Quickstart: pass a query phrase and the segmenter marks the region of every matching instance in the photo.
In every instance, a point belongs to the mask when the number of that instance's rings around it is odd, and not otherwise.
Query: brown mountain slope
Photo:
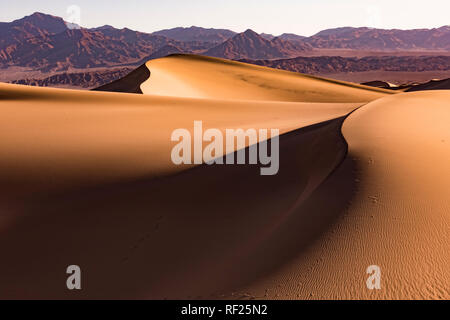
[[[153,35],[165,36],[165,37],[179,41],[186,42],[196,41],[207,42],[220,43],[225,41],[235,35],[237,33],[230,30],[224,29],[203,28],[194,26],[187,28],[178,27],[171,29],[167,29],[154,32]]]
[[[91,74],[84,69],[94,68],[111,68],[136,67],[149,60],[176,53],[191,53],[231,59],[247,59],[246,62],[304,73],[320,74],[376,71],[380,70],[416,72],[449,70],[448,57],[373,57],[361,59],[335,57],[295,58],[311,53],[313,47],[320,48],[316,51],[339,50],[353,52],[379,52],[383,50],[400,53],[398,50],[419,52],[434,49],[434,53],[450,48],[450,26],[434,29],[402,30],[386,30],[363,28],[341,28],[322,31],[310,38],[306,38],[292,34],[283,34],[277,38],[267,34],[258,34],[250,30],[240,34],[224,29],[208,29],[196,27],[165,30],[151,34],[131,30],[127,28],[117,29],[108,25],[90,29],[69,29],[67,23],[61,18],[40,13],[35,13],[24,18],[7,23],[0,23],[0,67],[3,75],[8,75],[6,82],[12,80],[40,85],[66,85],[74,83],[89,87],[93,84]],[[9,76],[17,66],[31,71],[27,74],[23,72],[15,78]],[[393,80],[377,76],[372,78],[356,79],[342,79],[359,82],[374,80]],[[416,81],[423,82],[435,78],[448,78],[446,74],[434,74],[427,78]],[[35,72],[45,72],[44,76],[35,78]],[[281,61],[264,61],[260,59],[285,59]],[[103,78],[93,77],[99,81],[97,85],[102,84]],[[341,54],[327,52],[328,56]],[[86,78],[87,84],[79,83]],[[62,83],[54,83],[58,79]]]
[[[344,28],[331,29],[322,31],[311,37],[305,40],[316,48],[342,48],[364,50],[416,50],[420,49],[435,50],[450,50],[450,26],[442,26],[444,27],[433,29],[424,29],[402,30],[395,29],[389,30],[385,29],[361,28],[344,27]]]
[[[109,83],[117,79],[124,77],[132,71],[132,68],[124,67],[124,68],[100,70],[79,72],[66,72],[60,73],[43,78],[27,78],[10,81],[10,83],[17,84],[29,85],[33,86],[52,87],[77,88],[85,88],[83,89],[94,88]]]
[[[297,41],[306,39],[306,37],[304,36],[299,35],[291,33],[283,33],[278,37],[284,40],[286,40]]]
[[[125,42],[120,40],[109,39],[99,32],[91,32],[84,29],[76,29],[74,30],[67,30],[59,34],[32,38],[22,45],[18,47],[12,56],[11,62],[16,65],[32,67],[36,69],[42,69],[49,70],[53,69],[60,70],[64,70],[70,67],[80,68],[84,68],[106,66],[112,63],[116,64],[128,62],[133,59],[137,61],[140,57],[139,47],[129,45]]]
[[[271,40],[271,43],[278,47],[280,51],[284,53],[285,55],[294,57],[307,51],[308,51],[312,50],[312,46],[307,43],[301,40],[292,40],[284,39],[280,37],[276,37]]]
[[[0,61],[5,65],[11,65],[32,67],[33,69],[50,71],[53,70],[66,70],[69,68],[85,68],[100,67],[132,63],[136,63],[143,58],[172,42],[173,41],[164,37],[142,34],[134,32],[130,30],[117,30],[120,35],[110,36],[100,31],[91,31],[84,29],[64,30],[66,31],[52,35],[43,35],[29,39],[19,45],[4,59],[0,56]]]
[[[40,13],[35,13],[33,14],[9,23],[5,22],[0,22],[0,48],[6,48],[7,46],[21,43],[28,39],[38,36],[60,33],[68,29],[65,22],[62,18]],[[7,51],[0,51],[0,55],[5,55]]]
[[[412,72],[433,71],[443,71],[450,70],[450,56],[390,56],[355,58],[346,58],[338,56],[323,56],[321,57],[298,57],[289,59],[267,60],[257,60],[241,59],[240,61],[248,63],[280,69],[310,74],[325,73],[350,72],[364,72],[376,70],[393,71],[408,71]]]
[[[168,44],[158,50],[142,60],[142,64],[148,61],[148,60],[155,59],[167,56],[172,54],[189,53],[191,53],[187,50],[182,49],[178,46]]]
[[[97,67],[114,66],[125,64],[139,65],[142,59],[154,58],[173,53],[184,52],[202,52],[212,47],[216,43],[201,41],[182,42],[158,35],[149,34],[131,30],[127,28],[119,29],[106,25],[101,27],[89,29],[69,29],[61,18],[37,13],[29,17],[9,23],[0,23],[0,67],[5,68],[11,66],[17,66],[30,67],[34,70],[51,71],[60,71],[75,68],[81,69]]]
[[[247,57],[253,59],[269,59],[285,57],[289,57],[294,55],[298,55],[303,51],[311,50],[309,45],[301,43],[293,43],[277,38],[270,40],[265,39],[252,30],[248,29],[243,33],[238,34],[219,45],[205,52],[204,55],[230,59],[241,59]]]

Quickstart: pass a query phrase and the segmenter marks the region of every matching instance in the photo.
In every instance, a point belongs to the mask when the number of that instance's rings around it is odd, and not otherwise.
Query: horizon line
[[[321,32],[329,30],[344,29],[344,28],[361,29],[382,30],[391,31],[395,30],[402,31],[425,30],[434,30],[443,28],[450,27],[450,24],[438,26],[430,28],[413,28],[409,29],[395,28],[385,28],[362,26],[357,27],[353,26],[340,26],[329,28],[323,29],[317,32],[310,36],[304,36],[303,34],[291,32],[284,32],[278,35],[273,33],[263,32],[258,32],[250,27],[247,28],[243,31],[236,31],[230,28],[220,27],[216,27],[192,25],[188,26],[184,25],[177,25],[173,27],[168,27],[151,31],[144,31],[128,28],[130,27],[122,27],[124,28],[116,27],[109,23],[101,25],[92,27],[86,27],[82,25],[78,25],[80,28],[89,30],[103,27],[107,26],[116,29],[120,30],[127,29],[132,31],[150,34],[157,32],[170,30],[178,28],[188,29],[191,28],[197,28],[218,30],[222,30],[231,31],[237,34],[243,33],[249,30],[253,31],[259,34],[259,35],[264,34],[273,36],[278,37],[284,34],[291,34],[308,38],[313,36]],[[63,17],[56,15],[39,11],[36,11],[30,14],[22,16],[11,21],[0,21],[0,23],[11,23],[36,14],[40,14],[54,17],[61,18],[64,22],[68,23],[77,24],[67,21]]]

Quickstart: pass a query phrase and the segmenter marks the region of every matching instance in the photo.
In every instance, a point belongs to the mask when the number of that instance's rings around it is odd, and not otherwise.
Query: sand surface
[[[342,130],[349,147],[348,154],[343,162],[333,173],[296,212],[313,216],[327,212],[333,222],[305,249],[298,254],[287,264],[256,285],[251,285],[240,291],[255,296],[264,296],[268,298],[353,299],[449,299],[450,295],[450,257],[448,253],[450,246],[450,176],[450,133],[448,125],[450,121],[450,92],[440,91],[433,93],[410,93],[397,95],[372,102],[355,111],[344,121]],[[381,290],[367,290],[365,282],[368,276],[365,271],[369,265],[378,265],[381,269]],[[291,224],[286,226],[284,231],[292,234],[305,222],[293,215]]]
[[[0,84],[0,250],[2,257],[0,268],[0,298],[164,298],[213,299],[232,298],[283,299],[362,298],[367,299],[414,298],[449,299],[450,184],[449,148],[450,92],[442,91],[393,94],[387,91],[215,59],[190,56],[176,56],[149,61],[150,78],[140,85],[144,95],[68,90]],[[170,158],[170,133],[177,128],[192,130],[194,120],[202,120],[205,128],[280,128],[280,170],[276,176],[261,176],[256,165],[174,165]],[[82,291],[67,291],[65,268],[73,263],[82,268]],[[373,264],[381,266],[382,286],[380,290],[367,290],[366,267]]]
[[[264,129],[277,128],[282,133],[308,125],[342,116],[359,107],[361,103],[306,103],[251,101],[232,101],[213,99],[199,99],[81,91],[0,84],[0,96],[2,103],[0,110],[0,130],[2,137],[0,144],[0,171],[3,177],[1,184],[6,193],[45,192],[50,189],[57,190],[63,186],[72,187],[120,179],[150,178],[165,175],[186,169],[187,165],[177,166],[172,163],[170,155],[175,142],[170,141],[171,133],[178,128],[187,128],[193,136],[194,120],[202,120],[204,129],[217,128],[224,132],[225,128],[249,128]]]
[[[273,101],[330,102],[366,102],[393,93],[387,90],[364,86],[352,83],[322,78],[291,72],[214,58],[191,55],[174,55],[150,61],[146,64],[151,73],[150,78],[141,85],[141,89],[144,94],[150,94],[181,97],[258,100]]]

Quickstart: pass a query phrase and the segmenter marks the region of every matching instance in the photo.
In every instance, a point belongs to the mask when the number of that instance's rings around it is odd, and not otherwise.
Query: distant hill
[[[144,58],[141,62],[142,64],[148,61],[149,60],[155,59],[167,56],[172,54],[187,53],[191,53],[187,50],[181,48],[174,45],[168,44],[158,50],[150,55]]]
[[[13,50],[10,50],[8,56],[1,56],[0,61],[7,65],[12,65],[25,66],[44,71],[57,70],[66,70],[69,68],[90,68],[124,64],[134,62],[139,60],[149,53],[153,52],[170,43],[167,38],[159,38],[156,36],[150,36],[151,38],[134,41],[132,39],[122,38],[123,39],[108,37],[100,32],[95,32],[84,29],[76,29],[70,30],[68,29],[60,33],[35,37],[14,46]]]
[[[271,34],[263,33],[262,33],[258,35],[260,35],[260,36],[267,40],[271,40],[275,38],[275,36]]]
[[[106,25],[95,28],[76,28],[59,17],[41,13],[35,13],[18,20],[0,23],[0,69],[5,70],[11,67],[21,67],[36,71],[52,73],[71,72],[75,69],[118,67],[137,67],[149,59],[153,59],[176,53],[191,53],[238,60],[243,59],[252,60],[253,63],[294,71],[309,73],[325,70],[340,72],[347,72],[384,69],[403,70],[409,69],[420,70],[441,70],[448,67],[448,61],[442,57],[424,58],[416,60],[412,58],[377,58],[360,60],[331,57],[301,58],[312,50],[329,49],[344,49],[368,51],[450,50],[450,26],[433,29],[401,30],[389,30],[349,27],[325,30],[311,37],[305,37],[290,33],[285,33],[279,36],[264,33],[259,34],[249,29],[241,34],[225,29],[210,29],[198,27],[176,28],[158,31],[151,34],[132,30],[127,28],[119,29]],[[29,79],[27,75],[22,74],[20,79]],[[53,77],[49,83],[56,81]],[[57,77],[66,83],[62,77]]]
[[[193,26],[192,27],[186,28],[179,27],[171,29],[167,29],[159,31],[153,33],[153,35],[158,35],[162,36],[179,41],[185,42],[196,41],[209,42],[220,43],[225,41],[235,35],[236,33],[230,30],[224,29],[215,29],[209,28],[209,29]]]
[[[278,37],[284,40],[297,41],[302,41],[307,38],[303,36],[290,33],[283,33]]]
[[[368,28],[364,27],[360,28],[356,28],[348,27],[324,30],[311,37],[304,39],[315,48],[320,48],[335,49],[340,48],[362,50],[450,50],[450,26],[433,29],[422,29],[404,30],[392,29],[392,30]]]
[[[134,70],[131,68],[124,68],[114,69],[108,70],[101,70],[81,72],[71,73],[65,72],[52,75],[41,79],[31,78],[21,79],[10,81],[10,83],[35,86],[52,87],[82,88],[86,89],[93,88],[110,83],[113,81],[124,77]]]
[[[38,36],[42,36],[59,33],[67,30],[66,22],[61,18],[49,15],[38,13],[33,14],[9,23],[4,22],[0,22],[0,48],[4,48],[10,45],[22,43],[28,39]],[[4,52],[0,54],[6,54]]]
[[[244,32],[236,35],[219,45],[205,52],[205,55],[230,59],[240,59],[244,58],[257,59],[269,59],[299,55],[303,52],[312,49],[310,45],[302,43],[294,43],[278,38],[272,40],[268,40],[251,30],[249,29]]]
[[[49,35],[56,34],[67,30],[67,26],[64,20],[58,17],[37,13],[33,14],[9,23],[1,22],[0,25],[0,63],[6,61],[11,60],[17,48],[26,43],[30,40],[36,37],[44,38]]]
[[[425,71],[446,71],[450,70],[450,56],[391,56],[369,57],[357,58],[333,56],[323,56],[319,57],[298,57],[289,59],[261,60],[241,59],[239,61],[258,65],[291,71],[310,74],[337,73],[380,71],[420,72]]]
[[[50,71],[66,70],[70,68],[88,68],[133,63],[175,41],[161,36],[152,35],[125,29],[118,29],[108,26],[92,29],[69,29],[65,21],[59,17],[38,13],[36,13],[21,19],[8,23],[0,23],[0,67],[17,66],[31,67],[35,70]]]

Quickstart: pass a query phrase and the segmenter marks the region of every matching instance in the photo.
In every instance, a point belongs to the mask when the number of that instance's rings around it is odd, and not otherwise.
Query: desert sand
[[[141,84],[142,93],[147,94],[182,97],[228,99],[262,100],[266,101],[317,102],[365,102],[393,93],[388,90],[358,85],[353,83],[334,80],[237,62],[216,58],[180,54],[150,61],[145,64],[151,72],[149,79]]]
[[[105,92],[91,92],[0,84],[0,250],[3,262],[0,266],[1,298],[90,298],[284,299],[362,298],[367,299],[448,299],[450,284],[449,264],[450,230],[449,183],[450,93],[446,91],[400,93],[210,58],[190,56],[174,56],[147,62],[150,78],[139,85],[143,95]],[[170,158],[170,133],[177,128],[192,129],[193,120],[202,120],[206,128],[280,128],[280,170],[276,176],[261,176],[255,165],[174,165]],[[78,264],[82,271],[82,291],[68,291],[65,286],[67,265]],[[368,290],[366,268],[370,265],[381,266],[381,290]]]
[[[448,299],[450,295],[449,249],[450,245],[450,167],[449,129],[450,113],[449,107],[450,91],[438,91],[434,93],[399,94],[372,102],[355,111],[344,121],[342,131],[349,146],[348,153],[342,164],[333,173],[296,212],[312,216],[326,212],[330,213],[328,229],[315,239],[300,255],[294,256],[290,262],[256,285],[248,287],[242,291],[257,296],[288,298],[337,299]],[[383,274],[381,290],[369,290],[362,288],[367,277],[363,271],[370,265],[379,265]],[[305,223],[300,218],[291,216],[293,225],[286,226],[285,232],[291,233]],[[344,205],[342,197],[347,199]]]

